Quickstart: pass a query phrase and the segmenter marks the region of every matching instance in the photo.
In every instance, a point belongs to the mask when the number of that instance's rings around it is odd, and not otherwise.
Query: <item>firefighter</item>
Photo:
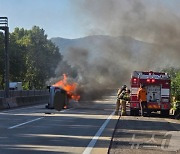
[[[116,106],[115,115],[118,115],[119,111],[120,105],[123,99],[127,86],[125,85],[122,86],[122,87],[118,89],[117,96]]]
[[[126,86],[126,91],[125,91],[122,99],[121,100],[121,116],[125,116],[126,114],[126,104],[130,99],[130,91]]]
[[[147,91],[145,87],[145,85],[141,85],[139,89],[137,94],[138,98],[139,102],[140,101],[141,115],[142,116],[144,116],[145,111],[148,115],[147,101]]]

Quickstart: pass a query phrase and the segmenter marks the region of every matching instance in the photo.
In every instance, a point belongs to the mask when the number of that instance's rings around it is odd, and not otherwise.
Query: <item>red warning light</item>
[[[147,82],[150,83],[150,79],[147,79]]]
[[[152,83],[156,82],[155,81],[155,79],[152,79]]]
[[[133,81],[136,82],[137,80],[138,79],[134,78]]]
[[[137,84],[137,78],[132,78],[132,82],[133,84]]]

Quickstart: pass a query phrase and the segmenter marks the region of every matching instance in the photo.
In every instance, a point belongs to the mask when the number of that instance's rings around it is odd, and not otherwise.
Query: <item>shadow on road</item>
[[[178,133],[180,129],[180,123],[179,121],[175,121],[171,119],[173,117],[165,118],[161,117],[159,113],[152,113],[149,117],[131,116],[122,116],[119,121],[117,125],[116,129],[111,145],[109,152],[110,154],[119,153],[136,153],[140,154],[143,153],[150,154],[157,153],[155,154],[175,153],[180,149],[179,145],[180,137],[180,133]]]
[[[12,154],[21,153],[60,153],[67,153],[63,151],[67,151],[69,153],[74,150],[70,148],[82,148],[82,151],[88,145],[89,141],[93,138],[95,134],[106,119],[102,115],[104,114],[103,111],[91,111],[94,112],[90,117],[86,116],[86,110],[84,110],[81,116],[81,113],[77,114],[69,113],[63,113],[63,115],[57,114],[52,115],[47,117],[40,121],[36,122],[14,129],[10,130],[6,130],[6,132],[4,135],[5,139],[0,141],[0,153],[14,153]],[[99,138],[99,141],[103,143],[97,146],[101,148],[107,147],[107,142],[110,142],[104,136],[103,138]],[[112,134],[113,126],[108,125],[106,130],[107,134]],[[112,123],[118,120],[112,119]],[[78,153],[75,150],[74,153]],[[101,116],[98,118],[96,117]]]

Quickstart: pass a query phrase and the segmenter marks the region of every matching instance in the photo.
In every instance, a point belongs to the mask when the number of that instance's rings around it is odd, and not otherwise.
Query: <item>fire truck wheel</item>
[[[161,110],[161,116],[166,117],[170,116],[169,115],[169,110]]]
[[[133,116],[138,116],[139,114],[139,110],[135,109],[130,109],[130,115]]]

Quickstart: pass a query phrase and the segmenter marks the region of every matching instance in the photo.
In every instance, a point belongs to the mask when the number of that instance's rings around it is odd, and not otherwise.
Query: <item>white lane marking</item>
[[[7,129],[12,129],[26,124],[39,120],[45,118],[43,117],[39,117],[41,118],[37,118],[23,123],[13,126],[12,126]]]
[[[9,127],[8,129],[12,129],[26,124],[39,120],[45,118],[43,117],[39,117],[41,118],[37,118],[23,123],[13,126]],[[60,111],[61,112],[65,112],[72,109],[68,109]]]
[[[72,110],[72,108],[70,109],[66,109],[59,111],[61,112],[65,112],[71,110]]]
[[[111,114],[106,120],[95,135],[90,142],[84,151],[83,154],[90,154],[91,152],[91,151],[95,145],[98,139],[107,125],[111,119],[115,112],[112,112]]]

